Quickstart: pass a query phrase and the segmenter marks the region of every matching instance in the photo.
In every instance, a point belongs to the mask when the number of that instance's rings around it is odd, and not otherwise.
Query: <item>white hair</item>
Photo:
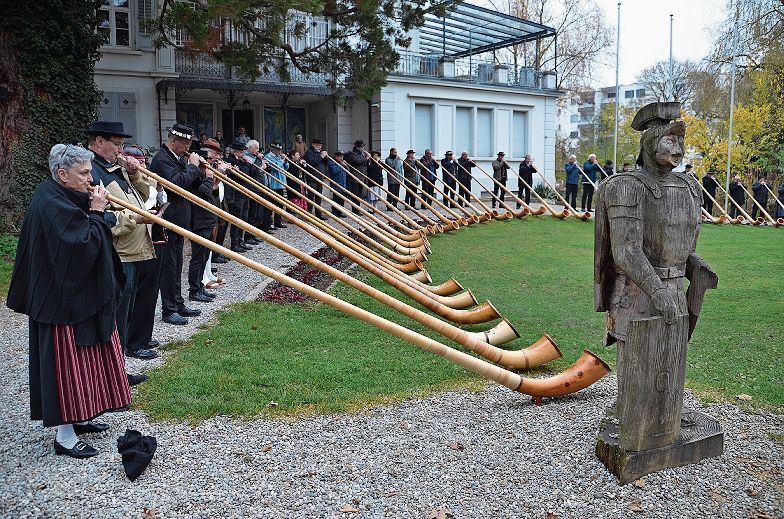
[[[246,143],[246,147],[249,148],[253,147],[255,146],[257,150],[260,149],[260,145],[259,141],[255,140],[250,140]]]
[[[577,158],[576,155],[572,154],[570,155],[569,156],[570,161],[571,159],[575,159]]]
[[[595,160],[596,156],[595,154],[590,154],[588,157],[588,159],[594,158]]]
[[[54,179],[57,180],[57,171],[61,168],[69,171],[75,165],[93,161],[94,156],[93,152],[81,146],[68,144],[56,144],[51,148],[48,161],[51,174]]]

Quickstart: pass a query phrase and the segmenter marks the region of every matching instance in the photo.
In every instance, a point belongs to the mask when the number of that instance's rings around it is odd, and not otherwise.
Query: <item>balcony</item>
[[[180,74],[180,78],[196,80],[221,80],[229,82],[240,82],[233,69],[218,61],[206,54],[177,50],[175,58],[175,71]],[[289,84],[315,85],[324,86],[327,82],[327,74],[304,73],[292,66],[288,66],[290,77]],[[261,70],[254,83],[270,83],[285,84],[274,68],[268,71]]]
[[[522,67],[517,71],[510,65],[496,63],[489,61],[478,60],[472,57],[452,58],[434,54],[430,55],[423,55],[405,52],[401,54],[399,63],[396,69],[392,71],[391,75],[422,77],[485,85],[495,85],[513,88],[555,90],[555,72],[539,71],[529,67]]]

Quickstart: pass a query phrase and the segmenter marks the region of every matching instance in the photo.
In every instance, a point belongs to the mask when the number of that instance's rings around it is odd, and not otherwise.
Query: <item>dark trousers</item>
[[[126,279],[116,311],[116,324],[121,345],[124,351],[128,352],[128,334],[129,316],[132,308],[133,308],[137,293],[138,271],[140,262],[124,262],[122,265]]]
[[[712,215],[713,214],[714,204],[712,200],[706,195],[703,202],[703,206],[708,213]],[[712,193],[708,193],[715,198],[715,193],[716,192]]]
[[[188,269],[188,275],[189,295],[193,296],[201,292],[203,288],[202,281],[206,265],[210,250],[203,246],[191,241],[191,256]],[[212,227],[194,229],[192,232],[204,238],[209,239],[212,233]],[[248,232],[246,235],[249,237],[251,236]]]
[[[163,316],[170,315],[178,311],[178,309],[185,306],[183,298],[181,294],[181,281],[183,261],[183,248],[184,240],[182,236],[173,232],[168,234],[168,241],[166,245],[166,251],[164,255],[161,268],[160,283],[161,307]]]
[[[459,195],[465,199],[470,202],[471,200],[471,179],[465,180],[465,179],[460,181],[460,184],[458,188]],[[466,204],[464,203],[462,199],[457,202],[462,206]]]
[[[591,211],[592,197],[593,199],[594,189],[593,185],[586,183],[582,184],[583,192],[581,200],[581,206],[584,211]],[[573,209],[574,207],[573,203],[572,205]]]
[[[729,206],[729,216],[732,218],[737,218],[739,214],[741,214],[739,210],[734,204],[730,203]],[[742,205],[739,201],[738,204],[739,205],[743,206]]]
[[[307,189],[306,190],[306,195],[308,202],[308,211],[312,213],[317,217],[321,218],[322,214],[321,209],[321,198],[315,193]],[[322,191],[322,185],[314,181],[308,181],[307,185],[321,195]]]
[[[414,208],[416,207],[416,199],[413,194],[417,189],[417,185],[413,183],[407,183],[407,188],[405,196],[405,203],[409,205]]]
[[[496,208],[496,196],[502,202],[504,202],[505,196],[506,191],[500,187],[498,183],[494,183],[493,191],[494,197],[492,203],[491,208]],[[506,180],[500,180],[496,179],[501,185],[506,186]],[[501,207],[499,202],[499,208]]]
[[[246,221],[250,224],[256,227],[260,228],[261,224],[263,209],[261,205],[254,200],[248,199],[248,216]],[[255,237],[250,233],[246,231],[243,238],[245,242]],[[206,262],[206,256],[205,259]]]
[[[361,198],[362,188],[360,184],[352,181],[348,181],[348,188],[352,196],[347,196],[347,198],[356,204],[360,205],[358,201],[354,197]],[[352,212],[359,215],[359,210],[355,207],[352,206]]]
[[[753,220],[757,220],[756,219],[758,215],[762,216],[762,212],[760,211],[758,206],[754,202],[752,199],[752,211],[751,216]],[[758,203],[763,207],[767,206],[767,202],[762,203],[764,202],[758,200]]]
[[[225,242],[225,238],[228,230],[229,224],[225,219],[221,218],[219,220],[215,242],[220,245],[223,246]],[[228,207],[226,203],[222,201],[221,207],[224,211],[228,211]]]
[[[397,207],[398,199],[400,191],[400,183],[389,182],[388,185],[388,189],[389,193],[387,193],[386,198],[387,203],[392,206]]]
[[[577,193],[579,188],[579,184],[572,184],[566,183],[566,195],[565,197],[568,203],[574,208],[576,205]]]
[[[423,179],[422,184],[422,190],[425,194],[429,195],[429,197],[422,197],[432,205],[430,196],[434,197],[434,189],[433,182],[429,182]]]
[[[456,200],[455,192],[457,191],[457,186],[456,181],[450,178],[445,180],[444,179],[444,184],[450,187],[443,190],[445,194],[443,202],[449,207],[456,207]]]
[[[235,198],[229,206],[229,212],[234,216],[244,221],[247,221],[248,215],[248,199],[243,196],[235,195]],[[243,242],[244,236],[244,230],[232,224],[230,232],[231,242],[231,248],[239,246]]]
[[[156,258],[140,262],[137,269],[136,294],[129,315],[127,339],[127,344],[122,344],[126,351],[131,352],[146,348],[152,337],[156,304],[160,282],[161,269],[166,253],[166,244],[155,244]]]
[[[517,193],[518,198],[523,199],[526,204],[530,204],[531,194],[530,189],[524,185],[522,181],[518,181],[518,195]],[[517,202],[516,208],[520,209],[521,204]]]
[[[333,194],[331,200],[332,203],[331,208],[331,213],[336,216],[340,217],[343,216],[344,212],[346,212],[341,209],[344,205],[344,201],[341,197],[334,193]],[[336,189],[336,191],[341,194],[345,196],[345,192],[340,192],[340,188]]]
[[[278,227],[282,224],[282,217],[280,212],[274,212],[272,216],[274,226]],[[274,202],[273,200],[274,205],[281,209],[284,207],[282,202],[280,198],[274,196]],[[286,189],[274,189],[273,191],[281,197],[285,197]]]

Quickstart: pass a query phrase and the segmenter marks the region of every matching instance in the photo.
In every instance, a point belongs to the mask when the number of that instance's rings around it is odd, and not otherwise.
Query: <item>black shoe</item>
[[[287,228],[288,226],[287,224],[279,223],[281,224],[276,224],[276,227],[279,228]]]
[[[65,455],[79,459],[83,459],[95,456],[99,454],[99,451],[87,444],[79,440],[74,447],[70,449],[65,448],[55,440],[54,443],[54,449],[57,455]]]
[[[149,349],[151,349],[159,347],[160,345],[159,341],[153,339],[148,342],[147,347]]]
[[[89,421],[85,424],[80,424],[74,423],[73,426],[74,432],[78,435],[83,434],[98,433],[103,432],[109,429],[109,425],[107,424]]]
[[[229,261],[225,256],[218,254],[220,255],[214,255],[211,261],[216,264],[224,264],[228,262]]]
[[[134,386],[142,383],[146,381],[148,378],[146,375],[142,374],[135,375],[129,374],[127,374],[127,377],[129,386]]]
[[[126,356],[143,360],[149,360],[159,357],[158,353],[154,350],[150,349],[142,349],[133,351],[126,353]]]
[[[240,254],[242,254],[248,251],[250,249],[248,248],[238,246],[234,246],[229,249],[233,252]]]
[[[206,296],[200,292],[198,293],[189,295],[188,299],[190,300],[188,301],[199,302],[203,302],[208,303],[213,301],[213,299]]]
[[[178,313],[171,314],[162,316],[162,321],[169,324],[176,325],[183,325],[188,324],[188,319],[185,318]]]
[[[274,232],[272,228],[268,227],[266,228],[262,228],[262,231],[268,234],[274,234]]]
[[[187,317],[193,317],[201,315],[201,310],[188,308],[189,307],[182,306],[184,307],[179,308],[177,313],[182,316]]]
[[[216,294],[211,292],[208,292],[203,288],[202,287],[201,294],[202,295],[213,300],[216,298]]]
[[[260,244],[264,242],[258,238],[254,236],[250,241],[251,243],[256,244]]]

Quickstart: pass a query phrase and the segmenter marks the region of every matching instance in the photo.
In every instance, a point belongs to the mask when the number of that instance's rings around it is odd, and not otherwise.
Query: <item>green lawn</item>
[[[200,420],[216,414],[247,417],[260,414],[337,412],[454,387],[481,387],[481,378],[323,305],[279,305],[246,302],[221,315],[219,324],[196,335],[191,342],[172,346],[178,350],[163,367],[152,371],[135,404],[156,419]],[[603,315],[593,311],[592,247],[593,223],[538,218],[486,224],[430,239],[434,252],[426,266],[437,282],[453,275],[481,299],[489,299],[515,324],[523,337],[508,347],[524,347],[544,333],[550,333],[565,355],[551,366],[560,370],[575,361],[583,348],[589,348],[613,365],[616,349],[602,347]],[[718,290],[709,291],[689,352],[688,385],[707,397],[732,399],[742,392],[753,396],[752,404],[779,411],[784,407],[783,379],[784,339],[781,311],[784,305],[779,272],[784,254],[784,231],[769,229],[704,226],[698,251],[710,262],[720,277]],[[344,286],[337,286],[332,293],[420,331],[425,329]],[[370,283],[390,293],[395,293],[372,278]]]

